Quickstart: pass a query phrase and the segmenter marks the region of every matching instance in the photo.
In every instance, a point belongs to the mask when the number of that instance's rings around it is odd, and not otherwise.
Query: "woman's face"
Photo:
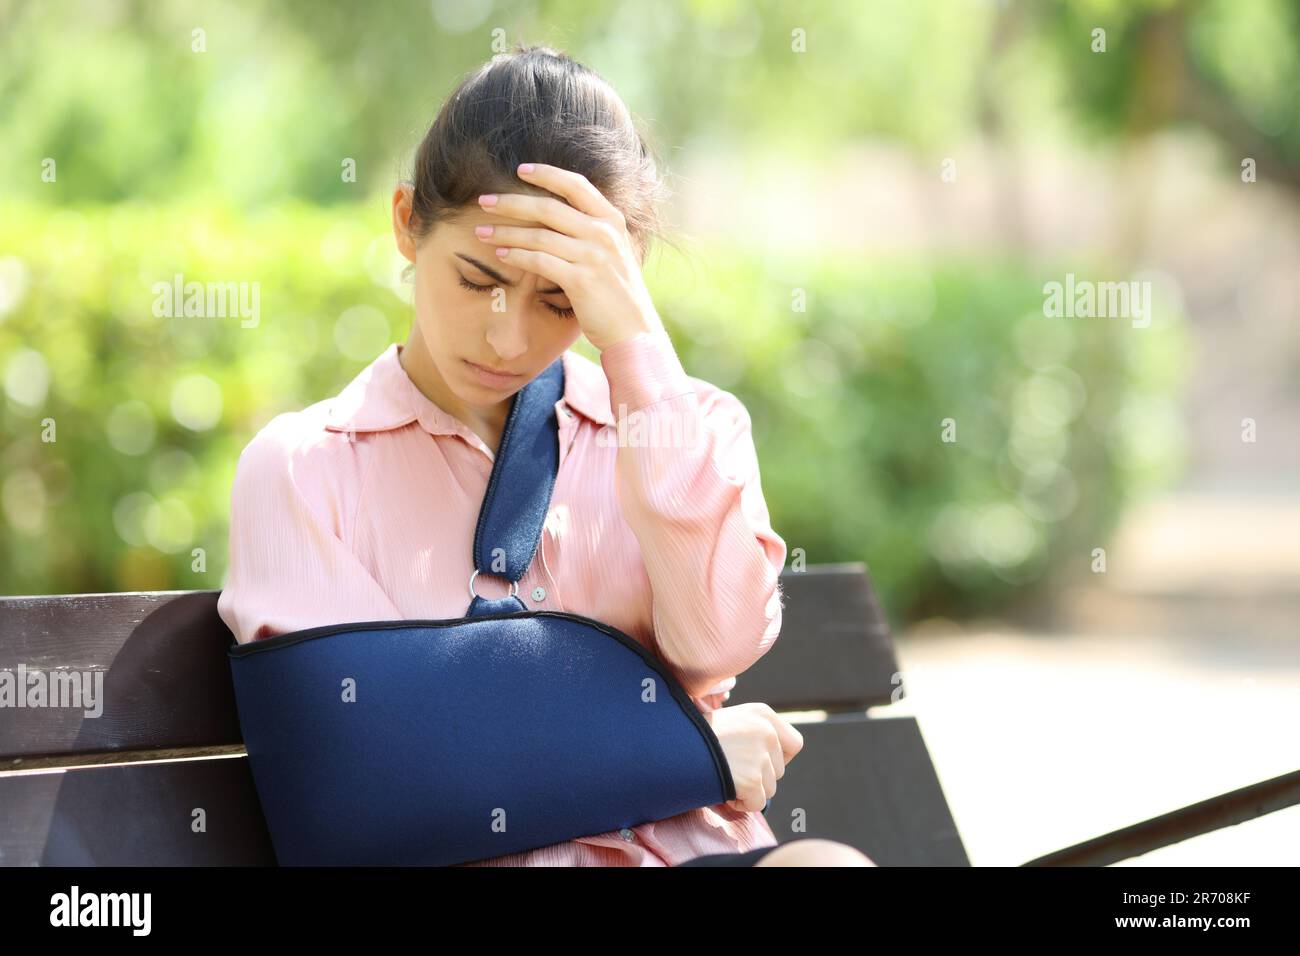
[[[458,221],[438,223],[418,244],[410,232],[410,186],[402,184],[393,196],[393,222],[398,249],[415,267],[415,323],[410,342],[423,345],[426,355],[409,356],[417,369],[432,364],[440,381],[430,383],[449,412],[458,414],[457,404],[482,413],[499,405],[552,364],[582,333],[565,293],[545,277],[506,264],[496,257],[492,242],[478,239],[474,227],[487,224],[539,227],[543,224],[488,214],[474,203]],[[517,375],[511,379],[494,379],[479,374],[469,363]]]

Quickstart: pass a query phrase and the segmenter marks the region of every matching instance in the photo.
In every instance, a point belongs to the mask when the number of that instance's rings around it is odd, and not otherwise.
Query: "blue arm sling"
[[[647,648],[612,626],[574,613],[528,609],[516,592],[538,548],[559,466],[558,426],[554,407],[565,387],[561,359],[514,395],[476,527],[468,609],[464,618],[340,623],[286,633],[228,649],[241,727],[252,775],[280,865],[450,865],[505,855],[657,820],[736,798],[735,786],[719,741],[680,683]],[[512,583],[510,595],[488,600],[473,592],[478,573],[499,575]]]

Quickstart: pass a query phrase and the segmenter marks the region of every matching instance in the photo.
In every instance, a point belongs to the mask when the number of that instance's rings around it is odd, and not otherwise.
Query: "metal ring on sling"
[[[474,583],[475,577],[481,572],[476,568],[471,575],[469,581],[469,591],[471,599],[481,597],[474,591]],[[519,586],[517,581],[510,581],[511,589],[508,596],[514,597],[518,595]]]

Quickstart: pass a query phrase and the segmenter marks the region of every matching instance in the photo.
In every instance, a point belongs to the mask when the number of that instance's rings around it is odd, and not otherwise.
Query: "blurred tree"
[[[1243,157],[1256,159],[1260,178],[1274,181],[1300,196],[1300,109],[1296,106],[1300,84],[1300,5],[1291,0],[1073,0],[1067,3],[1044,4],[1015,0],[1030,30],[1055,52],[1066,74],[1072,108],[1090,125],[1091,131],[1131,138],[1178,125],[1194,125],[1214,135],[1224,146],[1230,164],[1238,169]],[[1099,26],[1107,31],[1105,54],[1092,52],[1090,32]]]

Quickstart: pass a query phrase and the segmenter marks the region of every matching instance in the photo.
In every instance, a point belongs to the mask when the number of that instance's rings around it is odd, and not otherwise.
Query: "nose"
[[[525,310],[517,306],[508,305],[505,311],[500,313],[489,313],[491,317],[486,336],[488,342],[502,363],[508,365],[528,351]]]

